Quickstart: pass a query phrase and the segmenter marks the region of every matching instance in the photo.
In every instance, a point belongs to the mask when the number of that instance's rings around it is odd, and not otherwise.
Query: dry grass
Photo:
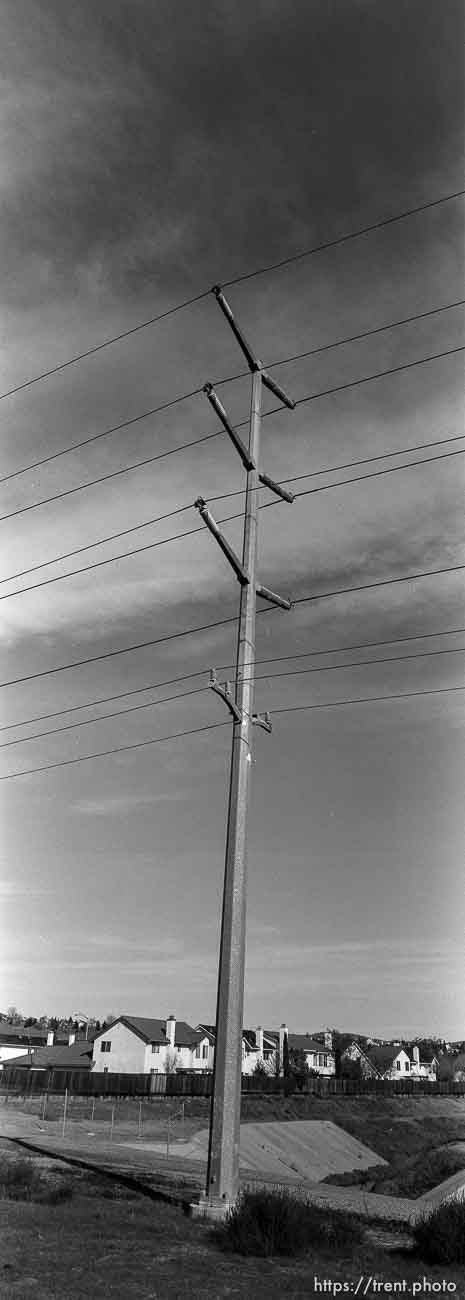
[[[422,1279],[426,1267],[418,1260],[385,1254],[381,1249],[362,1242],[330,1249],[312,1247],[306,1256],[295,1260],[246,1258],[220,1252],[209,1224],[187,1218],[181,1208],[154,1202],[94,1176],[80,1174],[76,1178],[73,1200],[55,1205],[8,1201],[0,1202],[0,1225],[2,1232],[2,1258],[0,1266],[0,1294],[3,1300],[83,1300],[96,1296],[105,1300],[218,1300],[232,1296],[242,1300],[280,1300],[284,1295],[291,1300],[316,1294],[314,1277],[355,1285],[361,1275],[389,1281],[406,1279],[408,1284]],[[455,1300],[465,1300],[457,1271],[443,1266],[429,1269],[428,1278],[433,1281],[445,1278],[456,1285]],[[365,1294],[369,1299],[375,1294],[369,1286]]]

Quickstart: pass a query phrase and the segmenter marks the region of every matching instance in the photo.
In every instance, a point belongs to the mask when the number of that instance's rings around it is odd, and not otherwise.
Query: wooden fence
[[[63,1094],[67,1088],[69,1095],[99,1097],[210,1097],[212,1090],[212,1073],[134,1074],[57,1069],[43,1070],[5,1066],[0,1073],[0,1095],[6,1100],[9,1095],[28,1096],[46,1093]],[[322,1098],[341,1095],[352,1096],[408,1097],[429,1096],[465,1096],[465,1082],[416,1080],[410,1079],[393,1080],[313,1078],[306,1080],[303,1094]],[[283,1079],[250,1075],[242,1075],[242,1095],[287,1094],[291,1091]],[[292,1089],[292,1095],[301,1095],[300,1089]]]

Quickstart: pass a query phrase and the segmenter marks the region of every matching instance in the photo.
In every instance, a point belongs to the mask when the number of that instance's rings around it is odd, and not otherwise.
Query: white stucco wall
[[[107,1070],[112,1073],[143,1073],[145,1068],[146,1043],[120,1022],[107,1031],[103,1031],[94,1041],[92,1060],[94,1070],[100,1072]],[[101,1050],[101,1044],[106,1041],[111,1043],[111,1049],[108,1053]]]

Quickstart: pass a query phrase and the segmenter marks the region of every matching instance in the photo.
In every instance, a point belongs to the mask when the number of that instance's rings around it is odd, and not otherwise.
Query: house
[[[26,1029],[22,1024],[17,1025],[1,1021],[0,1026],[0,1068],[11,1059],[27,1054],[31,1049],[45,1046],[48,1041],[47,1030],[42,1030],[37,1026],[33,1026]]]
[[[92,1068],[99,1072],[126,1073],[172,1073],[182,1070],[195,1070],[201,1072],[207,1069],[211,1045],[208,1034],[170,1016],[165,1020],[123,1015],[95,1036],[92,1046]]]
[[[260,1025],[254,1030],[244,1030],[242,1038],[242,1074],[253,1074],[258,1065],[262,1066],[270,1073],[274,1073],[279,1051],[279,1036],[276,1032],[264,1029]]]
[[[286,1033],[289,1052],[295,1051],[303,1052],[308,1069],[325,1077],[335,1076],[335,1055],[333,1049],[331,1031],[327,1030],[315,1035],[289,1033],[284,1025],[282,1028]]]
[[[352,1043],[348,1044],[342,1053],[341,1058],[342,1071],[351,1063],[359,1064],[362,1078],[396,1079],[411,1076],[411,1061],[407,1051],[398,1044],[385,1044],[377,1046],[367,1046],[363,1048],[355,1039]]]
[[[410,1061],[410,1073],[412,1078],[417,1079],[428,1079],[434,1082],[438,1078],[439,1062],[439,1058],[431,1048],[420,1043],[406,1048]]]
[[[90,1070],[92,1065],[92,1044],[83,1040],[67,1045],[60,1044],[36,1047],[4,1063],[4,1068],[21,1068],[27,1070],[31,1069],[44,1071],[49,1070]]]

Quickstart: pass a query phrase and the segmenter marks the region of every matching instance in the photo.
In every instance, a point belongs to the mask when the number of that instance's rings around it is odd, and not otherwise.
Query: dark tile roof
[[[288,1048],[294,1050],[304,1050],[305,1052],[331,1054],[331,1049],[327,1048],[319,1041],[306,1034],[298,1034],[288,1033]]]
[[[92,1043],[87,1045],[75,1044],[70,1047],[60,1045],[47,1047],[42,1046],[7,1061],[3,1063],[4,1067],[41,1068],[39,1069],[53,1068],[86,1069],[91,1067]]]
[[[386,1045],[366,1047],[363,1051],[368,1060],[382,1073],[391,1068],[394,1061],[401,1051],[406,1051],[401,1045],[389,1044],[384,1044]]]

